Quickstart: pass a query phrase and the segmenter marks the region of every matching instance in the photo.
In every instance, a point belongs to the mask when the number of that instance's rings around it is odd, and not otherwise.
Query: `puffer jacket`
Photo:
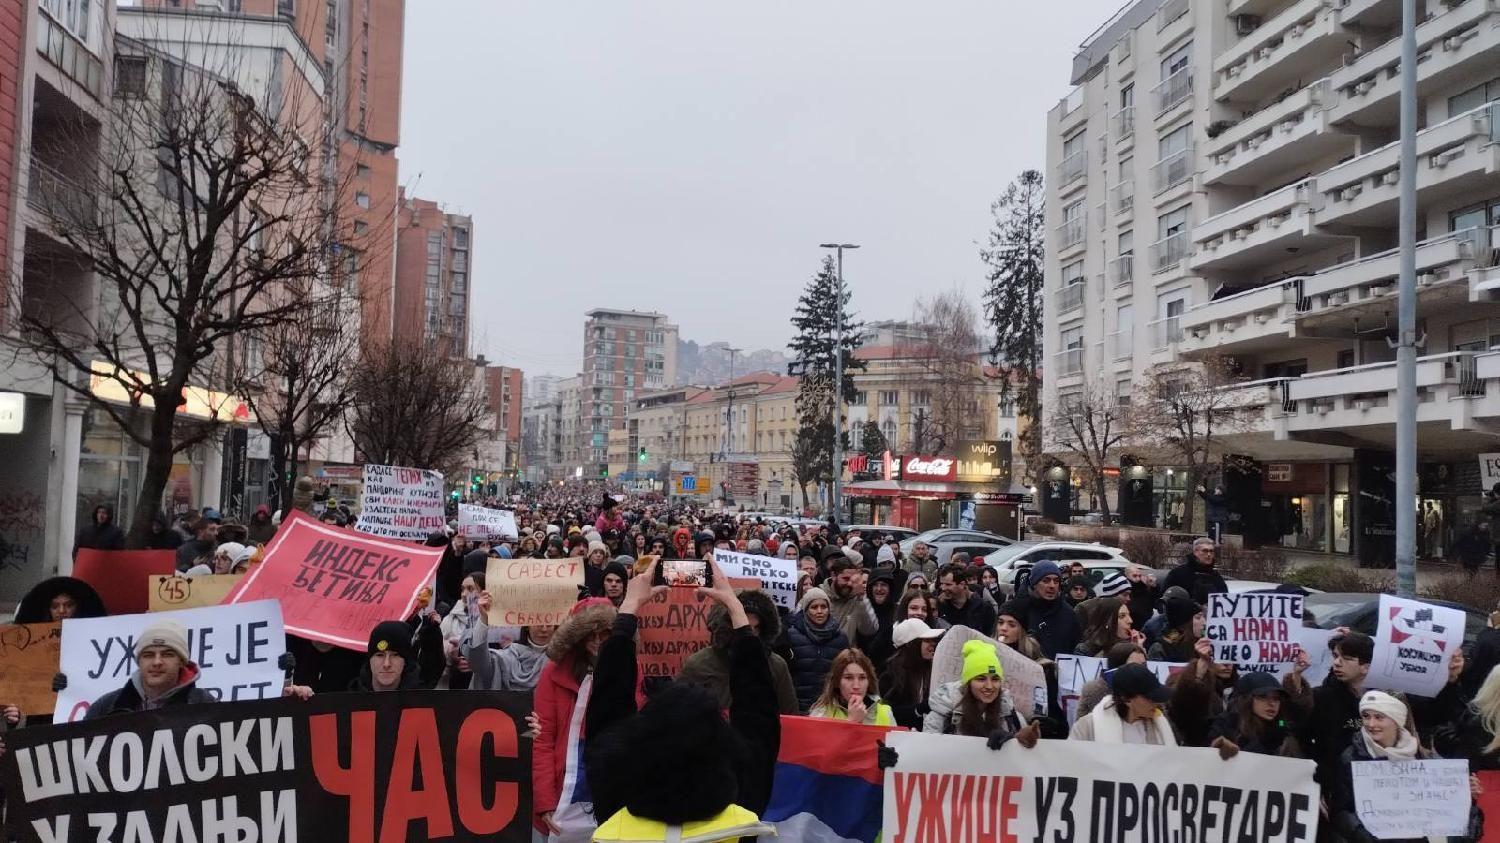
[[[834,659],[840,652],[850,646],[849,641],[832,617],[820,628],[812,625],[804,612],[798,612],[789,618],[785,636],[792,657],[789,665],[796,693],[799,711],[805,714],[821,692]]]
[[[544,829],[539,815],[556,810],[561,797],[567,759],[568,730],[580,690],[580,682],[575,673],[575,665],[585,641],[597,631],[609,631],[618,613],[606,600],[596,599],[576,608],[558,628],[547,647],[548,662],[542,669],[534,694],[534,705],[540,729],[533,741],[532,767],[534,828]]]
[[[706,624],[710,632],[710,646],[699,650],[685,660],[678,675],[678,680],[708,688],[718,696],[721,707],[727,709],[731,706],[730,645],[734,637],[727,609],[716,602],[708,613]],[[764,592],[757,590],[744,590],[738,593],[746,612],[759,618],[759,640],[767,651],[769,667],[779,708],[781,714],[794,715],[800,711],[791,673],[785,659],[771,650],[781,633],[781,623],[775,604]]]
[[[962,683],[955,681],[942,684],[933,689],[929,701],[930,708],[923,720],[922,732],[941,734],[958,734],[960,716],[959,706],[962,699]],[[1013,735],[1026,725],[1026,718],[1016,706],[1008,691],[1001,690],[1001,728]]]

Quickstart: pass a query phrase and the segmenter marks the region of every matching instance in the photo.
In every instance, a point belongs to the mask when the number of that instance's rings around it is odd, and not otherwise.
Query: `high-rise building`
[[[470,286],[473,224],[470,217],[447,213],[435,202],[406,195],[401,191],[396,267],[394,337],[399,341],[419,343],[453,357],[467,356],[469,342]]]
[[[505,471],[513,471],[519,468],[523,427],[522,416],[524,399],[523,392],[523,373],[519,369],[497,365],[488,365],[486,369],[486,394],[491,412],[495,419],[495,435],[507,442]]]
[[[578,426],[584,437],[580,445],[579,462],[585,465],[585,476],[600,477],[608,470],[608,432],[624,428],[628,408],[638,392],[662,389],[676,382],[678,329],[664,314],[623,310],[596,309],[587,313],[584,336],[581,409]]]
[[[1401,0],[1138,0],[1101,27],[1074,56],[1072,91],[1048,118],[1045,416],[1055,442],[1058,418],[1101,396],[1125,406],[1151,368],[1224,357],[1245,379],[1234,391],[1249,425],[1222,436],[1217,450],[1238,456],[1218,477],[1231,497],[1232,529],[1251,540],[1388,561],[1393,550],[1393,474],[1399,127]],[[1492,429],[1500,417],[1500,268],[1500,9],[1495,3],[1432,1],[1418,25],[1417,315],[1425,344],[1418,366],[1421,555],[1442,555],[1473,517],[1482,493],[1476,454],[1493,449]],[[1120,450],[1140,507],[1111,507],[1144,522],[1171,526],[1188,494],[1180,465],[1144,465],[1129,441]]]

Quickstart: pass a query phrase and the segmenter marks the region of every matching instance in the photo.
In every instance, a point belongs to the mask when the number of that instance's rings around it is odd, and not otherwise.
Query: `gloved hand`
[[[52,682],[51,687],[54,692],[60,692],[64,690],[68,687],[68,679],[64,673],[60,672],[54,675]]]
[[[883,741],[878,742],[877,757],[878,766],[882,769],[887,769],[895,766],[899,760],[899,756],[896,750],[887,746]]]
[[[1240,749],[1235,743],[1226,738],[1221,736],[1213,740],[1210,745],[1213,748],[1217,749],[1222,760],[1228,760],[1234,757],[1239,753]]]
[[[1002,727],[992,732],[989,736],[987,741],[987,745],[989,749],[997,751],[1002,749],[1015,735]]]
[[[1035,747],[1041,735],[1041,730],[1040,725],[1037,721],[1032,720],[1014,735],[1016,739],[1025,749],[1031,749]]]
[[[295,657],[292,653],[286,652],[280,656],[277,663],[278,669],[286,673],[290,673],[294,671],[296,666],[296,661]]]

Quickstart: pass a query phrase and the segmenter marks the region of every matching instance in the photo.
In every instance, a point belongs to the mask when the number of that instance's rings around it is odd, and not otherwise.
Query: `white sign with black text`
[[[715,549],[714,559],[724,575],[733,578],[755,578],[761,580],[762,588],[773,600],[777,606],[792,611],[796,610],[798,573],[796,560],[753,555],[720,549]]]

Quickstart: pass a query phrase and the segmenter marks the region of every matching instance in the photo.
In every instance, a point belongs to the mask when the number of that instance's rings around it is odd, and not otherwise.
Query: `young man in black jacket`
[[[1346,632],[1330,641],[1333,659],[1328,676],[1320,686],[1309,694],[1300,674],[1288,677],[1285,683],[1288,691],[1305,713],[1298,714],[1301,724],[1299,738],[1317,765],[1317,778],[1326,788],[1337,773],[1340,765],[1340,757],[1361,727],[1358,707],[1373,656],[1374,643],[1372,637],[1356,632]]]

